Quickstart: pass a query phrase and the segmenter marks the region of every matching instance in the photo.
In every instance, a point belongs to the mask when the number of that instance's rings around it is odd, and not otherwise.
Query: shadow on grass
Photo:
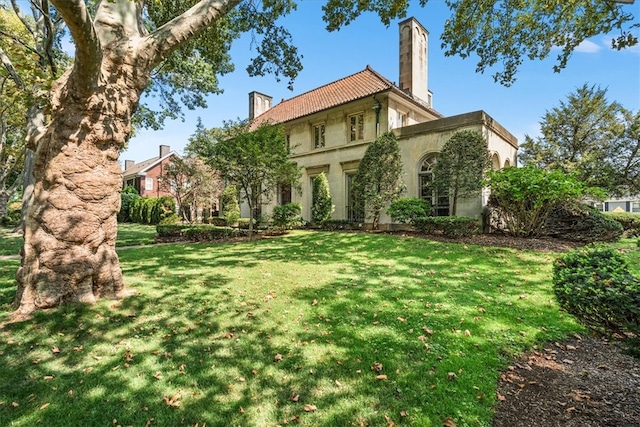
[[[240,244],[195,244],[132,249],[119,253],[128,285],[141,293],[118,302],[104,301],[92,307],[72,306],[37,314],[31,321],[9,325],[0,331],[0,348],[4,365],[0,370],[0,418],[10,425],[160,425],[258,426],[294,423],[309,426],[362,425],[441,425],[449,417],[459,425],[489,425],[495,398],[495,380],[505,361],[502,356],[547,339],[553,339],[580,329],[551,302],[547,266],[540,270],[546,256],[495,248],[469,247],[396,237],[332,233],[302,233]]]

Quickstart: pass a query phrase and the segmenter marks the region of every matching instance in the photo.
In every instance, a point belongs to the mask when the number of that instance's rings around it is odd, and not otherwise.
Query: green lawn
[[[11,255],[16,255],[20,253],[22,242],[22,238],[21,234],[12,232],[12,228],[0,227],[0,256]]]
[[[150,244],[154,243],[154,237],[156,233],[156,226],[127,223],[121,224],[118,227],[117,246],[121,247],[126,246]],[[10,228],[0,227],[0,255],[15,255],[19,254],[22,243],[22,235],[18,233],[12,233]]]
[[[496,380],[511,356],[540,343],[584,331],[571,317],[559,311],[550,286],[551,263],[556,255],[489,247],[439,243],[417,238],[353,233],[297,232],[287,236],[245,243],[164,245],[119,251],[127,284],[139,293],[120,302],[104,301],[92,307],[73,306],[36,314],[32,320],[0,328],[0,425],[7,426],[146,426],[271,426],[288,424],[306,426],[388,425],[441,426],[449,418],[459,426],[489,426],[496,401]],[[8,315],[15,288],[13,277],[18,261],[0,261],[0,316]],[[623,247],[636,258],[640,251],[630,243]]]

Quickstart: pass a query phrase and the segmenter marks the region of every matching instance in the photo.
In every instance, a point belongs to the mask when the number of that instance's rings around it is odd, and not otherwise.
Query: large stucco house
[[[404,170],[404,180],[407,190],[405,195],[428,199],[438,215],[448,215],[450,198],[438,195],[432,185],[432,168],[442,147],[454,132],[462,130],[478,130],[486,137],[495,169],[516,164],[517,139],[483,110],[445,117],[433,108],[433,97],[428,88],[428,31],[413,17],[399,23],[399,84],[397,85],[368,66],[354,74],[273,105],[271,97],[255,91],[249,94],[249,117],[255,126],[264,122],[283,124],[294,161],[303,168],[301,194],[288,188],[280,188],[271,202],[262,206],[262,213],[269,214],[274,205],[297,201],[303,206],[303,218],[310,220],[312,180],[323,171],[327,176],[334,206],[333,219],[361,220],[351,207],[350,183],[369,143],[386,130],[392,130],[398,135]],[[487,196],[459,201],[458,215],[479,217]],[[389,224],[392,220],[384,213],[380,219],[380,224]],[[246,207],[242,214],[248,216]]]

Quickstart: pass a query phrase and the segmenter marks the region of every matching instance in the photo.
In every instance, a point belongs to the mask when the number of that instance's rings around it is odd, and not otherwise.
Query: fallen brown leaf
[[[179,400],[180,398],[180,392],[175,393],[171,398],[166,397],[163,397],[164,402],[169,406],[172,407],[179,407],[181,404]]]
[[[316,406],[311,404],[308,404],[304,406],[304,410],[307,412],[312,412],[317,410],[317,408]]]
[[[443,426],[446,427],[457,427],[457,425],[452,418],[449,417],[444,420]]]

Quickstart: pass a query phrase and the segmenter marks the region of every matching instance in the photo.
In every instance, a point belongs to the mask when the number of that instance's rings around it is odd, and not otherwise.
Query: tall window
[[[365,139],[364,138],[364,117],[363,113],[353,115],[349,116],[350,136],[350,140],[351,142]]]
[[[353,195],[352,188],[352,184],[355,173],[345,174],[346,213],[345,219],[355,222],[363,222],[365,218],[364,217],[364,207],[356,205]]]
[[[154,182],[153,178],[145,178],[145,190],[148,191],[152,191],[153,189],[153,180]]]
[[[280,185],[280,205],[284,205],[292,202],[292,196],[291,185]]]
[[[427,157],[422,164],[419,173],[419,185],[420,197],[430,203],[432,207],[432,214],[436,216],[449,216],[449,196],[447,192],[438,192],[433,184],[433,168],[435,165],[438,155],[434,154]]]
[[[319,125],[314,125],[313,129],[314,147],[314,148],[318,149],[319,148],[323,148],[325,145],[325,125],[323,124],[317,124]]]
[[[407,125],[408,123],[407,114],[399,111],[397,111],[396,116],[396,127],[403,127]]]

